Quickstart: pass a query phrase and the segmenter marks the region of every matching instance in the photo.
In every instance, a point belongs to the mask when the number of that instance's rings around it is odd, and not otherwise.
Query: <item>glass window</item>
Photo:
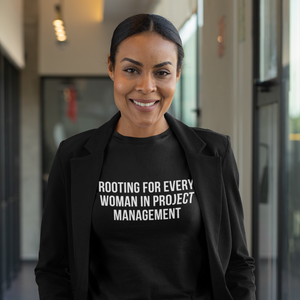
[[[299,17],[300,11],[300,2],[297,0],[289,0],[289,11],[289,64],[285,65],[283,73],[285,78],[284,79],[287,83],[286,93],[285,97],[288,102],[288,107],[286,119],[287,133],[287,140],[285,158],[287,164],[286,188],[285,192],[287,199],[285,199],[286,210],[286,221],[287,223],[285,235],[287,239],[285,243],[287,247],[286,253],[284,253],[286,260],[284,273],[285,275],[285,285],[283,290],[286,299],[299,299],[300,285],[299,287],[300,277],[300,87],[300,43],[299,39],[300,25],[300,21]]]
[[[260,80],[264,81],[278,77],[277,76],[277,0],[260,0]]]
[[[196,126],[197,122],[197,116],[196,112],[197,106],[197,16],[195,13],[185,24],[180,31],[181,36],[185,53],[185,58],[183,67],[182,72],[182,81],[181,85],[182,89],[182,121],[186,124],[190,126]]]
[[[259,267],[259,282],[258,299],[271,300],[276,299],[277,287],[277,260],[278,256],[277,252],[278,220],[277,214],[278,214],[278,165],[278,108],[277,104],[264,106],[259,109],[259,163],[258,167],[259,177],[259,202],[258,206],[259,224],[259,250],[257,263]]]
[[[110,119],[117,111],[114,101],[113,92],[113,83],[109,77],[99,78],[44,78],[42,83],[43,103],[43,171],[46,180],[51,167],[52,161],[58,146],[61,141],[80,132],[90,129],[98,127]]]
[[[185,54],[181,76],[181,77],[177,84],[177,88],[174,97],[172,106],[170,112],[177,118],[181,120],[186,124],[190,126],[197,126],[197,107],[198,109],[197,100],[197,94],[198,90],[197,85],[198,77],[197,79],[198,67],[197,46],[198,40],[197,36],[198,32],[197,14],[193,14],[191,17],[183,26],[179,31],[182,41]]]

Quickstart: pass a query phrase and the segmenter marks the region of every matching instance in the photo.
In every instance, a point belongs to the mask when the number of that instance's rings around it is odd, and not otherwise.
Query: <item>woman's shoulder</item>
[[[226,153],[228,149],[229,146],[230,148],[230,137],[227,135],[222,134],[209,129],[200,128],[192,127],[191,129],[196,133],[198,137],[202,139],[205,142],[206,146],[206,151],[209,151],[214,153],[214,154],[218,153],[219,155],[223,157]]]
[[[120,117],[120,113],[118,112],[109,120],[103,124],[98,128],[88,130],[77,134],[73,136],[68,138],[61,143],[59,148],[59,152],[65,157],[63,158],[69,158],[82,157],[94,152],[100,151],[104,149],[110,138],[111,134],[117,123]]]
[[[61,156],[74,157],[80,157],[85,155],[87,151],[85,148],[86,144],[97,129],[92,129],[85,131],[72,136],[64,140],[60,143],[59,150]]]
[[[212,130],[199,127],[191,127],[191,128],[198,136],[204,140],[215,142],[227,143],[228,139],[230,139],[228,135],[222,134]]]
[[[75,146],[84,146],[86,142],[87,142],[97,129],[95,128],[93,129],[89,129],[89,130],[78,133],[70,137],[69,137],[62,142],[66,145],[77,147]]]

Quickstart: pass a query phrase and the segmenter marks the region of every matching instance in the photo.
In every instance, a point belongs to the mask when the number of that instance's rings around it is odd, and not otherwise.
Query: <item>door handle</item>
[[[277,85],[278,84],[276,80],[260,81],[261,80],[257,78],[255,79],[254,80],[254,85],[260,88],[260,92],[270,92],[270,88],[273,86]]]
[[[197,117],[201,116],[200,115],[200,111],[201,112],[199,108],[195,108],[197,109],[192,109],[191,111],[196,113]]]

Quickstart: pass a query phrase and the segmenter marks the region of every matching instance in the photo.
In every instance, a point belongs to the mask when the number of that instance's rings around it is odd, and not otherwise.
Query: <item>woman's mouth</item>
[[[149,99],[151,100],[144,100],[134,99],[136,100],[131,99],[130,100],[133,104],[133,105],[138,111],[145,112],[150,112],[155,109],[157,105],[159,102],[159,100]]]
[[[132,100],[135,104],[140,106],[143,107],[148,107],[154,105],[157,101],[146,103],[140,102],[133,100]]]

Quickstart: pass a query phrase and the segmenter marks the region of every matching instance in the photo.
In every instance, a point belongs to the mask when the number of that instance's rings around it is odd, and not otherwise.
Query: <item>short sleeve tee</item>
[[[170,128],[159,135],[146,138],[125,137],[115,131],[107,147],[103,166],[97,189],[92,216],[91,250],[90,256],[89,291],[89,300],[97,300],[128,299],[132,300],[155,299],[212,299],[206,242],[199,204],[194,189],[194,183],[191,177],[182,147]]]

